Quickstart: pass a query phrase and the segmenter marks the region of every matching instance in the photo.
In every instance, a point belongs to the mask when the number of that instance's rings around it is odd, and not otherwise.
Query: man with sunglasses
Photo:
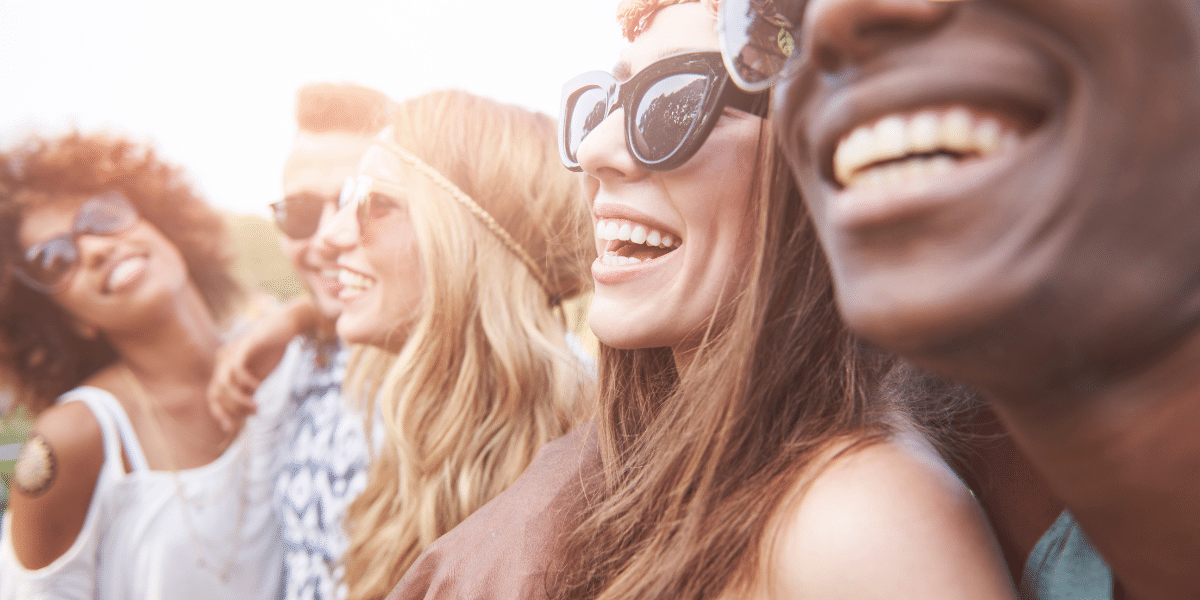
[[[342,526],[347,506],[365,486],[370,452],[362,426],[362,416],[344,404],[340,391],[347,356],[334,334],[335,322],[341,311],[336,251],[319,243],[315,234],[324,220],[334,214],[344,180],[356,172],[359,159],[386,122],[389,99],[377,91],[351,84],[322,84],[305,85],[297,94],[297,131],[283,173],[284,198],[269,205],[281,234],[281,246],[309,293],[266,318],[261,325],[223,349],[210,394],[212,410],[227,423],[254,411],[253,392],[272,369],[286,373],[293,412],[283,421],[291,443],[284,449],[273,501],[282,521],[285,550],[285,598],[339,598],[342,567],[338,564],[348,543]]]
[[[841,311],[859,334],[929,369],[977,387],[1023,452],[1110,566],[1120,584],[1108,584],[1100,594],[1153,599],[1200,598],[1200,434],[1200,383],[1195,374],[1200,352],[1200,237],[1195,234],[1200,202],[1200,4],[1192,0],[890,0],[722,0],[725,58],[748,89],[762,89],[777,82],[775,123],[833,267]],[[1067,562],[1089,561],[1079,539],[1064,535],[1055,551]],[[1080,581],[1089,586],[1108,572],[1098,568]],[[1040,584],[1029,592],[1060,598]]]

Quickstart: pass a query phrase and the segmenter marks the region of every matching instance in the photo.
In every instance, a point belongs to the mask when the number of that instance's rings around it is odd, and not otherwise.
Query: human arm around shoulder
[[[253,396],[263,381],[278,365],[285,353],[288,343],[299,334],[314,331],[320,321],[320,315],[311,299],[304,297],[293,301],[259,320],[249,331],[218,349],[217,360],[207,392],[210,411],[226,431],[234,431],[241,420],[258,410]]]
[[[88,407],[82,402],[69,402],[49,407],[39,415],[17,461],[10,497],[11,532],[14,551],[23,567],[31,570],[43,568],[68,551],[82,530],[105,457],[103,435],[99,424]]]
[[[549,564],[559,553],[564,537],[575,526],[585,504],[587,491],[603,479],[594,423],[578,426],[566,435],[543,446],[524,473],[508,488],[426,549],[389,596],[389,600],[514,600],[546,597],[545,573]]]
[[[927,445],[913,436],[897,438],[840,456],[815,478],[800,500],[781,517],[779,535],[772,550],[770,580],[774,598],[784,600],[805,598],[836,599],[870,599],[919,598],[924,600],[1015,599],[1017,594],[985,515],[966,487]]]

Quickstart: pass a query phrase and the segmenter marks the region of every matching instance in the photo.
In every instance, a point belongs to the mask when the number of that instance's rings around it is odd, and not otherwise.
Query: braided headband
[[[474,215],[494,234],[502,241],[515,256],[523,262],[533,276],[550,295],[554,297],[547,278],[543,271],[523,247],[482,207],[446,177],[419,158],[390,140],[376,139],[372,143],[389,151],[403,162],[422,173],[437,185],[445,190],[458,202]]]

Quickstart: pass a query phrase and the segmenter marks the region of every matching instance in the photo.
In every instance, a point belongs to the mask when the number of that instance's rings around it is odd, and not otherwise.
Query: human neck
[[[1145,368],[1129,376],[1090,387],[1069,386],[1075,393],[1055,392],[1017,398],[1003,393],[984,393],[1020,447],[1067,506],[1112,567],[1133,598],[1194,598],[1200,596],[1200,585],[1192,570],[1200,561],[1200,489],[1195,477],[1200,471],[1200,435],[1195,431],[1200,417],[1200,336],[1196,334]]]
[[[219,328],[206,303],[193,286],[188,286],[170,306],[148,318],[134,331],[110,333],[108,339],[121,357],[124,364],[140,379],[147,382],[157,381],[206,386],[211,376],[216,352],[220,345]]]

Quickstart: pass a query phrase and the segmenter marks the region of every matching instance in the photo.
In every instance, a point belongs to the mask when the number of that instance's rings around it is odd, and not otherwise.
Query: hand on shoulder
[[[49,407],[39,415],[17,461],[9,507],[12,514],[12,540],[17,557],[26,569],[44,568],[68,550],[82,529],[105,456],[102,431],[90,409],[81,402],[69,402]]]
[[[777,598],[835,598],[1016,599],[1013,584],[983,511],[969,491],[926,442],[909,435],[899,435],[887,441],[839,456],[812,481],[798,502],[791,504],[782,516],[770,559],[769,576]]]

